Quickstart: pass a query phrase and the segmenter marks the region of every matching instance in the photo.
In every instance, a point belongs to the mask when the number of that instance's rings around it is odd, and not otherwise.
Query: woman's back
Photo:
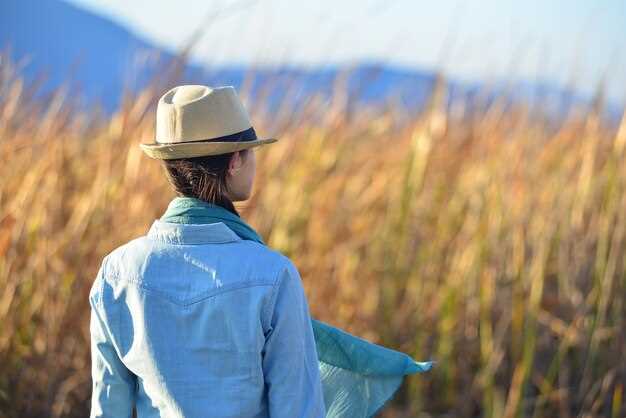
[[[129,417],[135,404],[138,417],[324,417],[325,413],[315,344],[308,305],[299,274],[292,262],[279,252],[250,240],[243,240],[223,223],[194,224],[172,223],[155,220],[147,235],[133,240],[111,252],[104,260],[90,294],[92,309],[92,364],[94,379],[91,416]]]

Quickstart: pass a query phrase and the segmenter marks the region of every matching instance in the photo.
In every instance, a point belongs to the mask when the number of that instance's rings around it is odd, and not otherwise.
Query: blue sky
[[[565,85],[573,83],[583,92],[590,93],[604,76],[609,97],[623,102],[626,97],[626,0],[472,0],[402,1],[380,0],[318,0],[311,2],[288,0],[227,1],[185,0],[167,1],[145,0],[71,0],[71,2],[115,19],[151,41],[171,49],[180,48],[196,29],[202,27],[204,33],[193,54],[193,60],[214,66],[223,63],[287,63],[305,65],[353,62],[359,60],[375,60],[397,65],[427,69],[441,68],[452,77],[463,80],[520,79],[549,81]],[[217,16],[206,18],[220,10]]]

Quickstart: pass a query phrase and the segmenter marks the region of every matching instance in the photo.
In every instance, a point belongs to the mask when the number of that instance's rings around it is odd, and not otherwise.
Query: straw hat
[[[182,85],[173,88],[164,94],[158,102],[156,118],[156,142],[139,144],[142,150],[151,158],[162,159],[184,158],[222,154],[271,143],[276,142],[276,138],[258,139],[248,115],[233,86],[212,87],[201,85]]]

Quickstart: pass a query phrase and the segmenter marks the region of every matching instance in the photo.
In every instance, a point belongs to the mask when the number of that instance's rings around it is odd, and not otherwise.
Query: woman
[[[370,417],[395,393],[404,375],[430,369],[430,363],[418,363],[402,353],[380,347],[311,318],[299,271],[289,258],[265,245],[260,236],[241,219],[232,202],[249,199],[255,172],[255,147],[275,142],[276,138],[258,139],[246,111],[232,86],[214,87],[192,85],[174,87],[160,98],[157,109],[156,142],[140,145],[148,156],[162,161],[168,180],[176,193],[162,217],[154,221],[148,233],[113,250],[104,259],[90,293],[93,385],[91,417],[130,417],[134,407],[138,417],[339,417]]]

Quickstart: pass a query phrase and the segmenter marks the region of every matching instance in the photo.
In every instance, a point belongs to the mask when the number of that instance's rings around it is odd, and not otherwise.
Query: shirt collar
[[[195,244],[224,243],[240,241],[243,240],[236,233],[222,222],[203,224],[175,223],[165,222],[159,219],[155,219],[148,232],[147,237],[168,243],[177,244]]]

